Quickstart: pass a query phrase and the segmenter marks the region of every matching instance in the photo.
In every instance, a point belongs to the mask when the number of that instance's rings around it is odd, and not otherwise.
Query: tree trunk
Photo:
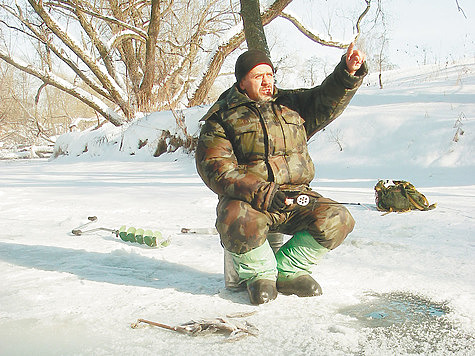
[[[156,45],[159,32],[160,16],[160,0],[151,0],[151,16],[148,31],[148,37],[146,43],[145,70],[144,76],[140,88],[140,95],[138,99],[139,110],[149,110],[152,98],[151,95],[155,77],[156,69]]]
[[[257,49],[262,51],[266,53],[270,59],[270,53],[266,39],[261,17],[259,0],[240,0],[241,6],[241,14],[243,21],[244,30],[247,44],[249,49]]]

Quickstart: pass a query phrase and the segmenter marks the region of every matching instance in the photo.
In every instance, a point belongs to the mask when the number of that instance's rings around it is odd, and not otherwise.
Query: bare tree
[[[135,117],[135,113],[177,108],[181,106],[195,106],[203,103],[220,71],[226,57],[242,44],[246,38],[241,19],[236,14],[239,1],[201,0],[0,0],[0,32],[8,33],[11,40],[0,43],[0,59],[22,71],[41,80],[36,96],[36,102],[45,93],[47,87],[54,87],[74,97],[117,126]],[[242,17],[253,16],[254,25],[261,23],[260,29],[279,16],[292,0],[275,0],[260,13],[258,0],[242,0],[242,4],[255,4],[247,14],[245,5]],[[289,15],[283,15],[308,36],[312,33]],[[31,46],[36,52],[23,57],[17,48]],[[329,45],[326,41],[314,36],[320,44]],[[344,47],[349,44],[329,43],[336,47]],[[370,6],[371,0],[364,0],[366,7]],[[358,25],[364,15],[364,11],[358,20]],[[262,32],[259,38],[266,40]]]
[[[203,47],[217,41],[219,37],[235,23],[227,3],[217,0],[200,1],[152,0],[98,0],[94,1],[78,0],[18,0],[13,5],[11,0],[0,0],[0,14],[3,28],[16,36],[22,36],[40,44],[41,51],[36,54],[42,61],[24,60],[11,50],[12,44],[0,47],[0,58],[19,69],[38,78],[46,85],[55,87],[66,92],[88,105],[112,123],[119,125],[132,118],[137,111],[150,111],[173,107],[186,100],[186,96],[203,63],[199,55],[213,49]]]
[[[386,57],[384,56],[384,52],[386,48],[387,43],[387,39],[385,31],[381,37],[381,44],[379,53],[377,56],[378,71],[379,70],[378,78],[380,89],[383,89],[382,73],[384,68],[384,65],[386,61]]]

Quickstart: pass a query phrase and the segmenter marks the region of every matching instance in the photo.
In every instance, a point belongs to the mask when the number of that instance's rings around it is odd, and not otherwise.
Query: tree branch
[[[61,29],[59,25],[53,20],[43,6],[41,0],[36,1],[34,0],[28,0],[28,2],[49,29],[80,59],[81,59],[97,78],[114,99],[114,102],[117,103],[127,118],[131,118],[131,112],[125,93],[121,93],[119,89],[120,88],[111,76],[101,70],[94,59],[87,55],[79,45],[73,41],[69,35]]]
[[[85,32],[88,35],[99,54],[110,76],[124,89],[121,84],[121,82],[117,76],[117,73],[113,64],[111,56],[110,49],[103,43],[95,29],[87,20],[85,17],[85,11],[84,13],[76,0],[74,12],[77,17],[78,21]]]
[[[371,5],[371,0],[365,0],[366,4],[366,8],[364,10],[357,19],[356,26],[357,33],[354,40],[355,41],[357,40],[361,32],[360,26],[363,19],[366,16],[370,9]]]
[[[187,89],[189,89],[190,80],[185,80],[182,85],[177,95],[175,95],[171,100],[168,89],[177,79],[181,73],[187,72],[188,77],[189,76],[192,65],[199,51],[203,34],[207,25],[206,16],[211,7],[212,3],[209,1],[207,8],[202,13],[199,19],[194,27],[196,28],[194,33],[190,38],[187,44],[188,51],[183,57],[180,63],[176,68],[164,81],[163,87],[165,88],[168,103],[171,108],[174,108],[181,99],[185,96]],[[185,68],[188,67],[188,70]]]
[[[137,97],[139,94],[139,90],[143,75],[143,70],[141,70],[139,57],[134,48],[132,38],[127,36],[127,37],[122,38],[121,45],[118,49],[122,59],[127,69],[128,80],[130,79],[132,90]],[[109,0],[109,2],[113,16],[121,23],[125,23],[124,18],[124,12],[120,8],[117,0]],[[113,22],[107,22],[114,33],[115,31],[113,25],[117,24]],[[143,42],[146,42],[147,38],[146,32],[143,32]]]
[[[348,47],[350,43],[334,42],[336,41],[326,40],[317,35],[313,33],[309,30],[294,17],[292,15],[282,12],[279,16],[288,20],[303,34],[308,38],[313,41],[321,45],[336,48],[341,48],[343,49]],[[366,6],[364,10],[359,16],[356,23],[356,28],[357,32],[355,37],[353,41],[356,41],[360,34],[360,25],[363,19],[369,11],[371,4],[371,0],[365,0]]]
[[[459,13],[460,11],[467,20],[467,17],[464,11],[460,6],[458,2],[458,0],[456,0],[456,3]]]
[[[311,40],[324,46],[332,47],[337,48],[345,48],[350,45],[339,42],[325,40],[310,31],[296,19],[296,18],[289,14],[282,12],[279,16],[288,20],[304,35]]]
[[[46,38],[44,33],[40,32],[38,27],[34,25],[24,18],[22,13],[20,9],[18,13],[10,13],[14,16],[27,28],[31,31],[31,34],[25,31],[21,31],[24,33],[35,39],[46,46],[62,61],[71,68],[71,69],[77,76],[83,80],[83,82],[93,90],[102,96],[112,101],[113,99],[108,92],[95,83],[93,79],[89,78],[77,65],[77,64],[67,57],[65,52],[60,49],[51,41]]]
[[[144,31],[117,18],[109,16],[104,15],[82,6],[84,4],[78,4],[81,11],[93,17],[103,20],[107,22],[115,25],[132,31],[136,33],[145,40],[147,39],[147,35],[146,31]],[[51,3],[48,4],[52,7],[59,6]],[[70,11],[73,11],[73,8],[69,8]]]

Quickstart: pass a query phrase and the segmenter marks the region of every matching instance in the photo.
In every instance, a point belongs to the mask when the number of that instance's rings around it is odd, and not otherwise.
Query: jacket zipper
[[[260,124],[261,124],[264,136],[265,155],[264,160],[267,168],[268,174],[268,181],[273,182],[275,178],[274,175],[273,171],[269,162],[269,140],[267,128],[264,120],[259,109],[260,108],[260,104],[255,103],[257,104],[250,106],[251,110],[255,111],[258,115]]]

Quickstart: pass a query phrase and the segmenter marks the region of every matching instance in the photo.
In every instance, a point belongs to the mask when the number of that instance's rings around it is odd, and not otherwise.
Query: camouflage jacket
[[[344,56],[333,72],[325,79],[321,85],[310,89],[282,90],[275,89],[273,99],[267,102],[255,102],[237,89],[236,84],[221,95],[220,99],[213,105],[202,119],[204,122],[199,139],[195,157],[198,172],[206,185],[218,195],[247,202],[259,211],[266,211],[277,189],[291,189],[300,186],[308,186],[314,177],[315,169],[307,148],[307,140],[341,114],[355,93],[367,71],[366,63],[354,76],[348,74]]]

